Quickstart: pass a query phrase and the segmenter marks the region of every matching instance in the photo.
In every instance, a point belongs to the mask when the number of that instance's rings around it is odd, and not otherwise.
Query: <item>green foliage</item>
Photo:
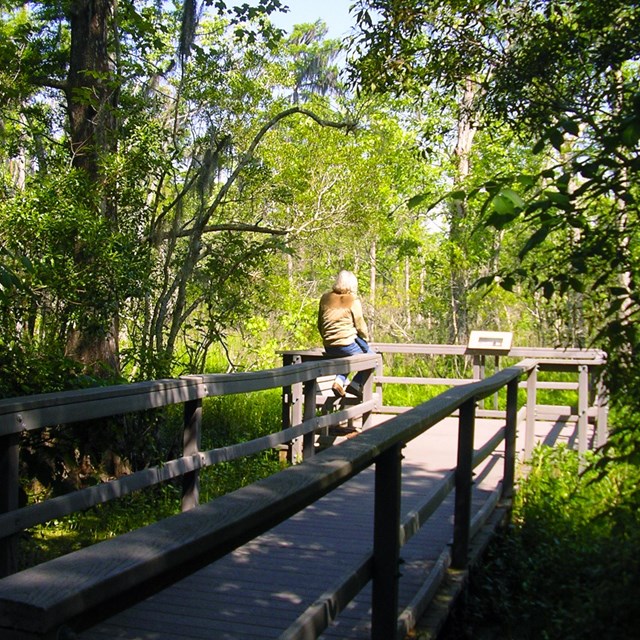
[[[273,432],[281,422],[281,395],[279,389],[206,399],[203,405],[203,436],[202,449],[210,449],[252,439]]]
[[[30,261],[30,288],[33,296],[23,304],[35,303],[43,316],[44,331],[53,335],[64,333],[71,327],[95,331],[104,330],[106,319],[112,317],[117,300],[115,293],[120,291],[126,294],[128,285],[136,285],[131,276],[136,274],[132,268],[133,242],[123,234],[114,232],[107,220],[96,215],[98,204],[93,198],[94,194],[81,175],[72,172],[64,175],[38,179],[28,190],[3,201],[0,207],[0,220],[4,231],[2,241],[7,246]],[[24,309],[18,321],[26,322],[29,309]]]
[[[279,459],[277,452],[270,451],[258,454],[236,461],[221,463],[203,472],[201,476],[201,498],[203,502],[212,500],[219,496],[252,483],[279,471],[283,468],[283,464]]]
[[[637,505],[631,510],[627,491],[638,483],[638,469],[623,465],[609,466],[607,475],[598,475],[596,458],[591,458],[585,471],[579,471],[584,464],[577,453],[564,447],[537,447],[527,468],[528,474],[520,481],[514,505],[513,526],[491,545],[488,556],[473,579],[466,615],[455,622],[450,638],[480,637],[484,632],[512,640],[547,638],[615,639],[636,637],[640,618],[635,604],[640,596],[640,532]]]
[[[340,268],[355,269],[373,337],[378,341],[465,342],[465,327],[515,331],[518,345],[586,344],[604,324],[602,343],[610,352],[612,389],[635,391],[637,339],[635,335],[637,238],[638,65],[625,63],[637,50],[637,9],[614,0],[602,11],[597,2],[555,2],[539,12],[535,3],[480,3],[472,10],[458,2],[357,2],[356,13],[365,28],[360,42],[362,79],[410,97],[353,96],[340,85],[333,62],[337,43],[326,40],[323,24],[301,26],[275,50],[279,35],[265,19],[281,2],[262,0],[257,7],[208,1],[200,18],[192,1],[181,12],[166,4],[120,2],[107,54],[115,67],[82,74],[98,84],[106,121],[95,173],[69,169],[83,156],[72,143],[67,98],[60,88],[68,83],[71,25],[66,7],[46,0],[29,4],[5,3],[0,25],[0,189],[0,368],[3,396],[99,384],[87,371],[91,360],[73,361],[78,333],[98,341],[118,337],[120,350],[113,371],[132,381],[208,371],[262,369],[279,364],[277,350],[319,345],[315,321],[318,298]],[[172,416],[147,416],[113,425],[113,440],[136,468],[179,446]],[[395,388],[385,401],[410,405],[429,397],[418,389],[402,392]],[[64,447],[65,465],[88,446],[80,430]],[[417,375],[462,376],[465,365],[457,362],[446,371],[416,366]],[[472,290],[473,281],[495,282],[497,273],[503,289]],[[451,142],[466,125],[472,145],[466,149]],[[463,101],[463,83],[475,79],[471,102]],[[612,398],[613,413],[632,424],[617,398]],[[611,45],[617,32],[628,37],[618,49]],[[368,10],[381,11],[384,20],[368,20]],[[71,97],[93,95],[84,84]],[[312,111],[289,109],[298,100]]]
[[[22,343],[10,338],[6,340],[0,340],[0,397],[10,397],[40,393],[44,391],[55,391],[86,387],[96,383],[95,379],[85,375],[78,363],[66,357],[63,350],[55,346],[45,349],[41,347],[36,349],[28,343]]]
[[[446,390],[446,387],[441,387],[433,385],[410,385],[406,384],[398,385],[394,384],[384,385],[383,392],[383,400],[385,405],[396,406],[414,407],[426,402]]]
[[[559,315],[567,297],[577,315],[566,314],[562,321],[570,330],[561,332],[561,342],[582,345],[595,338],[610,342],[618,332],[620,316],[631,323],[639,311],[632,284],[636,280],[638,212],[637,181],[631,179],[638,165],[638,55],[640,39],[638,7],[618,0],[574,2],[560,0],[540,6],[528,0],[511,3],[480,3],[472,11],[458,2],[408,2],[401,5],[387,0],[360,1],[355,8],[360,29],[352,68],[353,78],[365,89],[418,96],[426,100],[443,90],[451,97],[458,96],[459,122],[464,121],[466,106],[487,132],[506,127],[511,137],[510,150],[517,148],[512,139],[531,140],[533,155],[541,158],[538,164],[516,154],[511,165],[500,162],[498,153],[487,154],[491,143],[474,144],[472,172],[466,185],[450,184],[448,204],[463,212],[476,205],[484,218],[476,218],[475,236],[485,237],[487,224],[510,234],[510,250],[505,242],[493,246],[501,255],[479,282],[498,282],[512,292],[518,284],[521,297],[527,291],[553,301],[552,313]],[[498,163],[482,179],[481,156]],[[422,194],[408,201],[413,208],[426,201]],[[475,88],[471,105],[465,102],[470,82]],[[442,191],[431,201],[443,204]]]

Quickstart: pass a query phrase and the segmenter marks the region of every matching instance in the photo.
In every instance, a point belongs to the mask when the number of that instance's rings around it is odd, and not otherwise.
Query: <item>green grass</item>
[[[416,406],[429,400],[450,388],[444,385],[393,384],[387,383],[382,386],[384,404],[390,406]],[[428,368],[427,363],[419,362],[409,366],[401,366],[398,362],[392,372],[384,375],[403,377],[459,377],[460,373],[450,368],[440,370],[433,366]],[[546,405],[569,406],[577,406],[578,400],[577,391],[565,390],[538,389],[536,397],[537,404]],[[541,382],[577,382],[577,373],[555,372],[540,372],[537,379]],[[498,394],[498,409],[505,410],[506,404],[506,390],[502,389]],[[518,390],[518,407],[526,404],[527,392],[524,387]],[[494,408],[493,396],[485,400],[484,408]],[[487,369],[486,378],[493,374],[493,370]],[[471,375],[470,370],[465,373]]]
[[[151,523],[179,512],[180,499],[178,486],[168,483],[141,491],[69,516],[37,526],[24,533],[20,539],[19,568],[23,569],[88,546]]]
[[[384,405],[393,406],[408,406],[415,407],[435,397],[447,389],[448,387],[432,385],[424,385],[408,384],[404,385],[398,384],[385,384],[383,387],[383,401]]]

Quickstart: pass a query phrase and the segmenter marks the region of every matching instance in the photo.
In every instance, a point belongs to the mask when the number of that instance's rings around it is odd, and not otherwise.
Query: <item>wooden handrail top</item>
[[[528,360],[498,372],[488,379],[452,389],[376,428],[364,432],[358,437],[326,450],[309,460],[186,512],[47,562],[0,580],[0,627],[41,634],[47,633],[84,612],[129,594],[141,593],[159,580],[164,584],[180,579],[266,531],[320,498],[375,462],[378,456],[397,444],[410,441],[470,401],[474,402],[489,396],[537,366],[535,360]]]
[[[539,367],[542,369],[547,369],[551,370],[555,367],[572,367],[587,366],[589,367],[602,366],[606,363],[606,359],[603,357],[594,356],[593,358],[573,358],[569,359],[557,358],[546,358],[539,360]]]
[[[102,483],[26,506],[14,511],[0,514],[0,536],[6,536],[47,521],[63,517],[68,514],[83,510],[95,505],[174,478],[207,466],[248,456],[286,443],[307,433],[312,433],[336,420],[347,420],[360,417],[366,412],[379,409],[378,397],[375,393],[373,399],[347,407],[329,415],[318,416],[289,428],[251,440],[210,450],[168,461],[156,467],[149,467],[114,480]]]
[[[380,356],[373,354],[362,354],[344,358],[330,359],[293,365],[255,372],[185,376],[179,379],[161,380],[18,397],[0,400],[0,436],[61,424],[65,424],[150,409],[207,397],[272,389],[307,381],[320,376],[343,373],[347,367],[351,372],[375,368]]]
[[[499,353],[501,357],[527,358],[572,360],[579,359],[601,364],[605,362],[606,355],[604,351],[597,349],[563,348],[531,347],[511,347],[510,351]],[[474,355],[478,349],[469,350],[466,345],[420,344],[406,344],[373,342],[369,344],[373,350],[382,353],[417,354],[424,355]],[[305,357],[323,357],[324,353],[320,346],[312,349],[302,350],[286,350],[277,352],[283,355],[299,355]]]
[[[542,347],[538,348],[530,347],[514,347],[508,352],[508,356],[519,357],[535,358],[547,361],[557,360],[565,362],[568,360],[575,361],[579,360],[591,363],[604,364],[606,361],[606,351],[595,349],[563,348],[546,348]]]

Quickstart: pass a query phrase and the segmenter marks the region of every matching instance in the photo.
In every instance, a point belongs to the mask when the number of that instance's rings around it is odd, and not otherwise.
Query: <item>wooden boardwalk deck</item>
[[[372,548],[373,500],[373,470],[369,469],[265,534],[190,576],[122,612],[98,622],[78,635],[81,640],[130,640],[259,639],[278,638],[321,594],[332,589],[338,579],[361,562],[367,549]],[[403,516],[412,509],[417,500],[434,491],[446,472],[455,466],[458,421],[450,417],[410,443],[404,450],[402,508]],[[400,612],[418,595],[424,596],[428,589],[430,572],[438,569],[452,537],[453,492],[430,520],[401,550]],[[370,585],[345,609],[321,637],[346,640],[370,638]],[[474,513],[483,507],[502,474],[503,457],[498,453],[490,457],[476,471],[473,504]],[[538,422],[536,426],[536,441],[570,440],[573,427]],[[488,440],[502,425],[502,421],[481,419],[476,422],[476,448]]]

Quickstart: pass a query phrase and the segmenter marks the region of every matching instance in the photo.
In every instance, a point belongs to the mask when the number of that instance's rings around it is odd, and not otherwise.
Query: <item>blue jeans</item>
[[[327,347],[325,350],[326,355],[333,358],[340,357],[344,357],[366,353],[374,353],[365,340],[359,337],[356,337],[355,341],[348,345]],[[357,372],[353,379],[353,383],[360,385],[364,383],[365,372]],[[346,385],[347,379],[347,374],[339,374],[335,377],[340,380],[343,385]]]

